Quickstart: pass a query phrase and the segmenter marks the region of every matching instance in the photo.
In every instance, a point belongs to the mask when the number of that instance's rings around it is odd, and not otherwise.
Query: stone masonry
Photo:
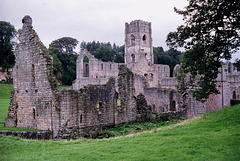
[[[30,16],[25,16],[22,21],[23,26],[19,33],[19,42],[15,50],[16,62],[13,72],[13,77],[14,91],[12,92],[8,115],[5,121],[5,127],[19,127],[43,130],[52,131],[52,138],[90,137],[102,129],[120,124],[138,121],[144,121],[147,117],[153,113],[157,114],[162,113],[181,113],[185,116],[190,117],[204,113],[208,111],[216,110],[229,105],[231,99],[236,100],[240,100],[240,73],[233,69],[232,64],[228,63],[222,68],[218,78],[217,83],[220,94],[216,95],[211,95],[209,99],[204,103],[195,100],[190,89],[185,92],[179,91],[176,87],[178,84],[176,78],[179,66],[175,66],[174,77],[170,77],[170,70],[168,65],[154,64],[154,59],[152,47],[152,35],[151,23],[140,20],[136,20],[125,24],[125,64],[120,64],[109,62],[103,62],[97,59],[86,50],[82,50],[77,60],[77,78],[71,89],[59,91],[57,88],[55,79],[52,69],[52,58],[49,54],[46,48],[42,43],[32,26],[32,20]]]

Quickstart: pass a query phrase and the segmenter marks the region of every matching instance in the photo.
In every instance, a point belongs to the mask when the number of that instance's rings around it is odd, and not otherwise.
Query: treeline
[[[80,44],[80,48],[83,49],[87,49],[90,53],[94,55],[94,57],[105,62],[109,62],[107,61],[119,63],[124,63],[124,44],[123,46],[119,46],[114,43],[113,42],[113,46],[110,42],[106,43],[100,43],[99,41],[95,42],[96,41],[88,42],[82,41]]]
[[[180,64],[181,55],[183,54],[182,52],[172,49],[170,49],[166,51],[161,47],[153,47],[154,61],[155,64],[164,64],[169,65],[170,69],[170,76],[174,75],[173,74],[173,71],[174,67],[178,64]]]

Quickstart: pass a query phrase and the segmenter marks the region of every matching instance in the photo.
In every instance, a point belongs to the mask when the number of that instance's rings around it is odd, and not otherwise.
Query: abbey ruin
[[[178,113],[186,117],[190,117],[214,110],[220,109],[224,106],[230,106],[230,100],[240,100],[240,73],[234,69],[233,65],[230,62],[223,66],[216,81],[220,94],[216,95],[212,94],[207,101],[203,103],[195,100],[190,89],[183,93],[179,92],[177,88],[178,83],[176,77],[179,66],[175,66],[174,77],[170,77],[170,70],[168,65],[154,64],[151,23],[140,20],[136,20],[125,24],[125,63],[121,64],[110,62],[103,62],[97,59],[86,50],[82,50],[79,54],[77,61],[77,75],[76,80],[71,89],[58,90],[55,78],[52,69],[52,58],[49,54],[47,49],[41,42],[32,25],[32,20],[30,16],[25,16],[22,21],[23,26],[19,33],[19,42],[15,50],[16,62],[13,72],[13,76],[14,90],[11,95],[11,100],[8,115],[5,121],[5,127],[18,127],[43,130],[49,130],[53,132],[53,137],[60,138],[65,138],[75,136],[91,137],[95,133],[103,128],[136,121],[143,121],[152,113]]]

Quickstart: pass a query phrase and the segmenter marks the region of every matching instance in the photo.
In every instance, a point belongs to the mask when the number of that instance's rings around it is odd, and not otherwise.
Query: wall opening
[[[103,64],[101,64],[101,70],[103,70]]]
[[[153,81],[153,75],[154,74],[150,73],[150,81]]]
[[[79,122],[82,123],[82,114],[80,114]]]
[[[35,67],[33,63],[32,65],[32,74],[33,82],[35,82]]]
[[[131,45],[135,45],[135,37],[132,33],[131,36]]]
[[[83,77],[89,77],[89,60],[87,56],[86,55],[83,59]]]
[[[236,100],[236,91],[233,91],[233,94],[232,99]]]
[[[36,112],[34,108],[33,109],[33,119],[35,119]]]
[[[111,63],[110,65],[110,71],[112,68]]]
[[[135,55],[133,54],[131,55],[132,59],[132,62],[135,62]]]
[[[143,41],[146,41],[146,35],[143,35]]]
[[[228,73],[229,73],[233,72],[231,70],[231,63],[229,63],[228,66]]]

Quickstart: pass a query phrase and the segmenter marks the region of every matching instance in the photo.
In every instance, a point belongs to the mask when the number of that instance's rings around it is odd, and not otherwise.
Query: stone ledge
[[[50,131],[12,131],[4,130],[0,130],[0,134],[8,136],[15,136],[26,139],[52,139],[52,132]]]

